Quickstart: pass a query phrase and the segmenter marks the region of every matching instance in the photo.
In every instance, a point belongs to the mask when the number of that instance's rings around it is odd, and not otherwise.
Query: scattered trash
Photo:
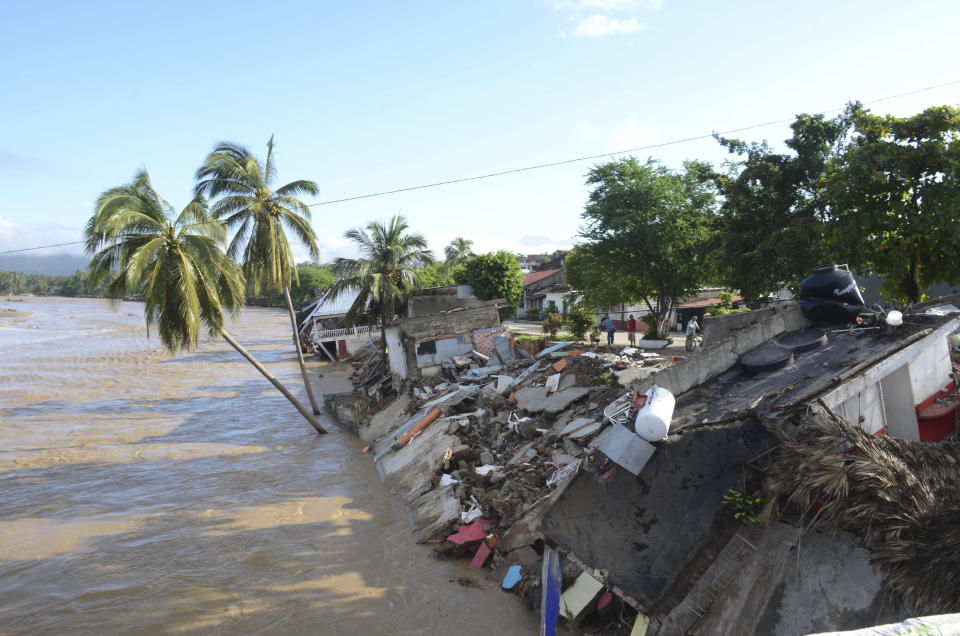
[[[574,474],[579,470],[582,460],[579,459],[574,462],[554,472],[554,473],[546,482],[548,486],[552,486],[558,484],[568,477]]]
[[[541,579],[542,590],[541,603],[541,625],[540,632],[541,636],[556,636],[556,627],[560,613],[560,600],[562,584],[562,566],[560,554],[549,546],[545,546],[544,550]]]
[[[464,525],[455,533],[448,536],[447,540],[459,545],[461,545],[484,539],[487,535],[486,526],[489,522],[482,519],[477,519],[468,525]]]
[[[492,551],[487,543],[481,543],[478,549],[470,563],[470,567],[475,568],[481,568],[484,566]]]
[[[503,589],[508,590],[512,589],[522,578],[522,569],[520,565],[513,565],[508,570],[502,581],[501,586]]]

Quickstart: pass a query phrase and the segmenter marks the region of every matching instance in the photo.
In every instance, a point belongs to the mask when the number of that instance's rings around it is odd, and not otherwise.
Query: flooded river
[[[101,300],[0,297],[0,634],[43,633],[132,633],[501,634],[535,634],[537,616],[466,564],[433,560],[429,548],[412,543],[403,506],[385,492],[359,439],[322,416],[330,434],[319,437],[284,398],[226,343],[202,341],[197,352],[173,356],[145,333],[141,304],[124,302],[113,308]],[[284,313],[253,309],[229,326],[229,330],[306,403]],[[315,394],[347,390],[345,366],[311,362]],[[456,582],[465,576],[477,583],[466,587]]]

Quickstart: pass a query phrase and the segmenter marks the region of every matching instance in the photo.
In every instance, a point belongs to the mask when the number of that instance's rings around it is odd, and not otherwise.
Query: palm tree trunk
[[[287,305],[293,331],[293,336],[296,349],[302,377],[307,394],[313,410],[314,415],[319,415],[320,411],[313,393],[311,385],[306,371],[295,313],[293,308],[288,286],[284,286],[283,290]]]
[[[226,331],[222,331],[221,334],[228,343],[232,346],[243,356],[282,393],[319,433],[324,434],[328,432],[310,412],[265,368],[243,347]]]

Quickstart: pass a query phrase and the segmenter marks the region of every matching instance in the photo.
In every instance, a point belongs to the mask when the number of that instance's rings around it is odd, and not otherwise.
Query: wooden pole
[[[221,334],[228,343],[232,346],[244,357],[269,381],[282,393],[319,433],[324,434],[328,432],[311,413],[264,367],[243,347],[226,331],[222,331]]]
[[[305,387],[314,415],[320,415],[320,410],[315,399],[306,369],[294,310],[289,292],[289,288],[285,285],[283,290],[290,317],[294,341],[301,373]]]

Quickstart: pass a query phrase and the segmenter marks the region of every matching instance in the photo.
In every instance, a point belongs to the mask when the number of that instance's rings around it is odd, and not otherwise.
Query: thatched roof
[[[909,608],[923,615],[960,611],[960,448],[951,443],[933,444],[885,436],[871,436],[852,423],[829,412],[807,415],[793,438],[782,445],[778,461],[771,471],[767,484],[769,495],[764,518],[771,519],[782,504],[794,505],[806,515],[813,515],[819,505],[818,523],[827,527],[839,527],[857,534],[872,553],[872,563],[883,572],[889,586]]]

